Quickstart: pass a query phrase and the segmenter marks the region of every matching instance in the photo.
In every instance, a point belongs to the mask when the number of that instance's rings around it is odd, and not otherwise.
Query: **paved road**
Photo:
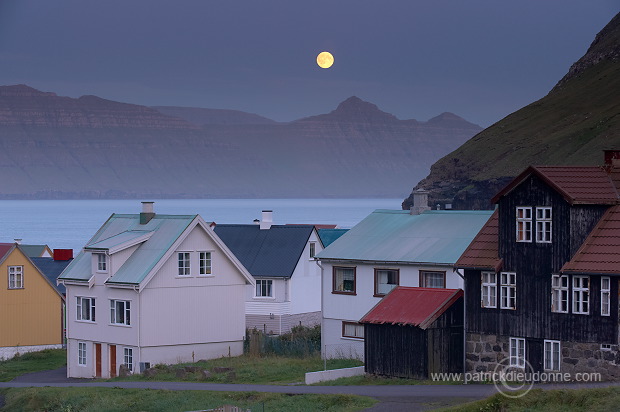
[[[153,381],[109,382],[86,379],[76,379],[66,378],[66,367],[56,370],[33,373],[20,376],[9,382],[0,382],[0,387],[42,387],[46,386],[61,387],[114,387],[144,389],[227,391],[245,392],[250,391],[280,393],[305,394],[348,394],[368,396],[378,399],[380,403],[366,411],[373,412],[394,411],[419,411],[433,409],[467,402],[485,398],[497,392],[493,385],[388,385],[366,386],[292,386],[270,385],[202,383],[196,382],[159,382]],[[620,385],[620,383],[602,383],[551,385],[534,385],[544,389],[604,387],[605,386]]]

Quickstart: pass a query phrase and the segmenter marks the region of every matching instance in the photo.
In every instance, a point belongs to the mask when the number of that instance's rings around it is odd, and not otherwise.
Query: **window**
[[[107,256],[103,253],[98,253],[96,254],[97,260],[97,271],[100,272],[107,272]]]
[[[601,316],[610,316],[610,277],[601,277]]]
[[[272,280],[258,279],[260,280],[256,280],[256,297],[273,297],[272,284]]]
[[[536,207],[536,242],[541,243],[551,243],[552,225],[552,211],[550,207]]]
[[[500,299],[501,309],[516,309],[516,273],[510,272],[502,272],[500,278],[501,278],[500,293]]]
[[[309,245],[309,256],[311,259],[315,257],[316,251],[316,244],[315,242],[311,242]]]
[[[516,230],[516,236],[517,242],[532,242],[532,207],[517,207],[516,212],[516,221],[517,225]]]
[[[610,344],[601,344],[600,349],[602,351],[611,351],[612,347],[612,345]]]
[[[133,349],[131,348],[124,348],[124,364],[128,369],[131,372],[133,372]]]
[[[510,338],[510,366],[518,367],[523,368],[525,367],[525,339],[521,338]]]
[[[211,252],[200,252],[199,257],[199,266],[200,264],[199,273],[201,275],[209,275],[212,273],[211,268]],[[188,268],[189,270],[189,266],[188,264]]]
[[[24,287],[23,270],[23,266],[8,266],[8,289],[23,289]]]
[[[351,338],[364,339],[364,325],[359,323],[354,322],[350,322],[342,321],[342,336],[344,337]]]
[[[497,278],[496,273],[492,272],[481,272],[481,306],[487,308],[497,308]]]
[[[355,294],[356,290],[356,272],[355,267],[333,267],[333,289],[332,293],[349,294]]]
[[[110,300],[110,304],[111,314],[110,323],[118,325],[130,325],[130,301],[118,300]]]
[[[188,252],[179,252],[178,255],[178,275],[181,276],[189,276],[190,274],[190,253]]]
[[[391,291],[394,287],[398,286],[399,282],[399,270],[389,269],[375,269],[375,292],[374,296],[383,296]]]
[[[569,292],[568,277],[565,275],[559,275],[555,274],[557,275],[552,275],[552,306],[551,308],[552,312],[564,313],[568,313],[568,298]]]
[[[78,342],[78,365],[82,366],[86,366],[87,359],[86,354],[86,343],[84,342]]]
[[[560,341],[544,340],[544,369],[552,371],[560,371]]]
[[[573,313],[578,314],[589,314],[589,276],[573,276]]]
[[[86,321],[95,322],[95,298],[87,297],[76,297],[77,302],[76,309],[76,320],[82,321]]]
[[[444,272],[420,271],[420,281],[419,283],[420,287],[433,288],[445,288],[445,281],[446,273]]]

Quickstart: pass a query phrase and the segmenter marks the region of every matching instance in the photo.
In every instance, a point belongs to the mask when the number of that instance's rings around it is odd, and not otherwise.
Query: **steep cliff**
[[[529,165],[598,165],[603,163],[603,149],[620,148],[620,13],[600,32],[584,56],[572,66],[568,72],[546,96],[510,115],[476,135],[460,147],[442,158],[432,165],[430,174],[415,186],[414,190],[421,188],[428,190],[432,204],[452,204],[454,208],[467,209],[491,208],[490,198],[509,181]],[[412,195],[403,201],[403,208],[411,207]]]

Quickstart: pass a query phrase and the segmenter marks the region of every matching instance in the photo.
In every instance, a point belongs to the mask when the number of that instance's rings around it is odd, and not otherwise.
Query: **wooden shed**
[[[360,320],[365,329],[365,340],[364,345],[366,373],[396,377],[429,379],[431,373],[463,372],[463,291],[459,289],[448,289],[405,287],[399,286],[394,289]]]

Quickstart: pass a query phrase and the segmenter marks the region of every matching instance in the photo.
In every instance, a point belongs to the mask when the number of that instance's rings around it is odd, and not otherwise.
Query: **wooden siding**
[[[19,249],[15,249],[4,261],[0,266],[0,347],[61,344],[63,340],[62,335],[62,309],[63,299]],[[23,266],[24,289],[8,289],[8,266]]]
[[[439,373],[462,372],[463,364],[463,300],[459,299],[426,330],[417,327],[380,324],[366,324],[364,348],[365,358],[365,371],[372,374],[392,376],[396,377],[428,379],[431,373]]]
[[[569,275],[569,313],[556,313],[551,311],[551,274],[544,276],[528,276],[527,272],[517,273],[516,300],[516,310],[481,307],[481,283],[480,271],[465,270],[467,309],[467,332],[493,334],[506,336],[581,342],[593,342],[610,343],[617,342],[618,330],[618,310],[611,310],[610,316],[600,316],[600,276],[590,276],[590,314],[586,315],[570,313],[572,309],[572,283]],[[610,308],[618,308],[618,282],[611,280]],[[499,283],[497,293],[499,301]]]

